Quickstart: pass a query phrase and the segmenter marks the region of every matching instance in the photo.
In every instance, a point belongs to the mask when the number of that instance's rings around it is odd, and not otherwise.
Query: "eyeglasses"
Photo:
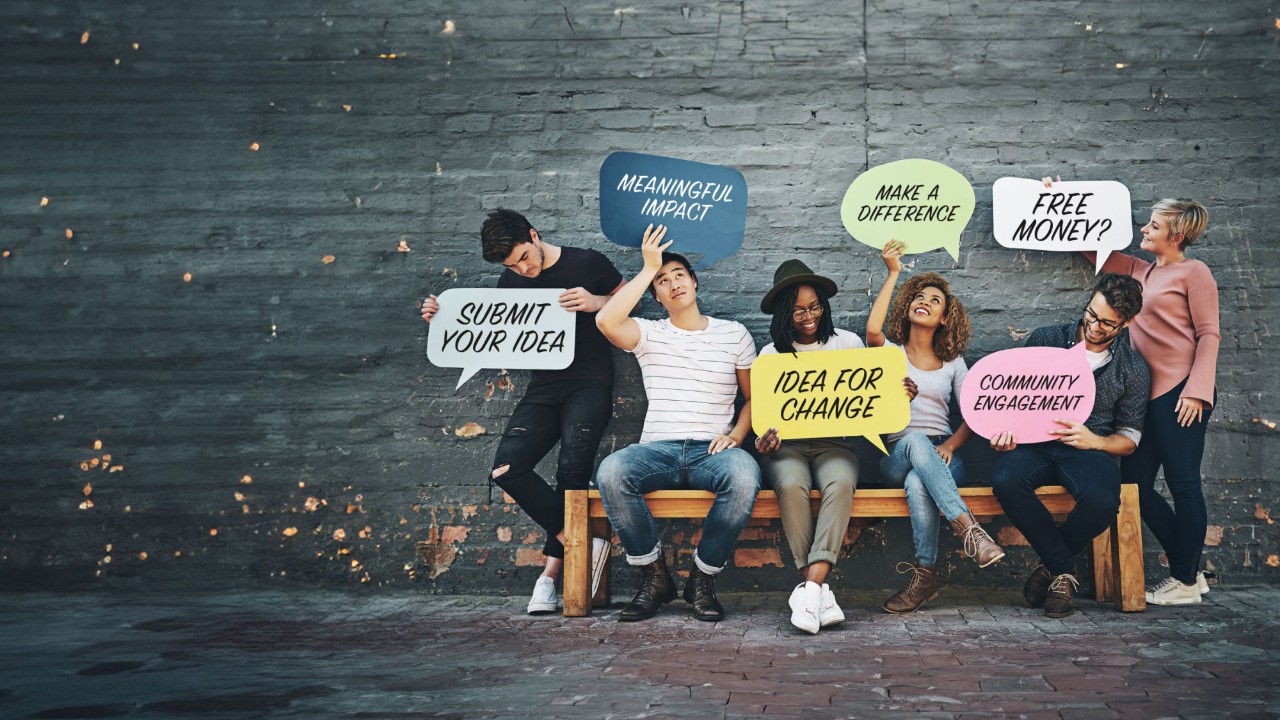
[[[1117,330],[1122,325],[1119,323],[1101,319],[1093,312],[1091,308],[1086,307],[1085,312],[1085,322],[1091,324],[1098,324],[1105,330],[1109,332]]]
[[[821,316],[824,311],[823,307],[819,303],[806,308],[795,309],[792,314],[794,320],[800,320],[809,317],[816,317]]]

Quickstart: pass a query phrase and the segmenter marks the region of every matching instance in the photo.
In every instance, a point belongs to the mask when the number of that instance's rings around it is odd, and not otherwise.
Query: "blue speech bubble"
[[[605,159],[600,171],[600,220],[602,232],[611,242],[628,247],[639,247],[648,225],[665,225],[668,229],[665,239],[674,240],[671,250],[683,254],[701,254],[697,269],[703,269],[736,252],[743,243],[746,225],[747,185],[741,173],[733,168],[658,156],[627,152],[614,152]]]

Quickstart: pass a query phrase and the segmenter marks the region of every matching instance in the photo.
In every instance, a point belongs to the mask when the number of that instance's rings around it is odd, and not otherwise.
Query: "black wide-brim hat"
[[[773,302],[778,293],[790,286],[798,284],[809,284],[821,288],[828,298],[837,294],[838,288],[835,282],[828,278],[816,274],[804,263],[797,259],[791,259],[782,263],[775,272],[773,287],[766,293],[761,302],[761,311],[768,315],[773,315]]]

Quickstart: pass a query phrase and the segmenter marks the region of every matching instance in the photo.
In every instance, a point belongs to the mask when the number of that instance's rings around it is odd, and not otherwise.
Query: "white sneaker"
[[[1197,604],[1201,602],[1200,592],[1196,584],[1186,585],[1175,578],[1169,577],[1154,588],[1146,593],[1146,602],[1152,604],[1166,606]]]
[[[554,579],[546,576],[540,576],[536,583],[526,611],[530,614],[554,613],[557,608],[557,596]]]
[[[606,540],[599,538],[592,538],[591,568],[591,597],[595,596],[598,590],[605,565],[611,551],[611,544]]]
[[[789,598],[789,605],[792,609],[791,622],[797,628],[811,634],[816,634],[820,627],[818,612],[821,602],[822,588],[815,583],[806,581],[796,586]]]
[[[826,627],[840,623],[845,620],[845,616],[842,610],[838,605],[829,584],[824,583],[821,587],[821,600],[818,615],[821,626]]]
[[[1198,572],[1196,578],[1197,587],[1202,595],[1210,592],[1210,587],[1206,579],[1204,572]]]

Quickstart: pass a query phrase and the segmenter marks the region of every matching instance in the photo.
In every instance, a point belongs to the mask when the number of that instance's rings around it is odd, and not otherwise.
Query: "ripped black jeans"
[[[492,479],[548,534],[543,553],[549,557],[564,558],[564,546],[555,537],[564,527],[564,491],[568,489],[586,489],[593,476],[594,463],[599,443],[612,414],[612,387],[610,383],[585,381],[533,382],[512,414],[496,453],[493,468],[510,465],[508,472]],[[556,476],[556,488],[552,489],[535,471],[536,466],[559,440],[560,445]]]

